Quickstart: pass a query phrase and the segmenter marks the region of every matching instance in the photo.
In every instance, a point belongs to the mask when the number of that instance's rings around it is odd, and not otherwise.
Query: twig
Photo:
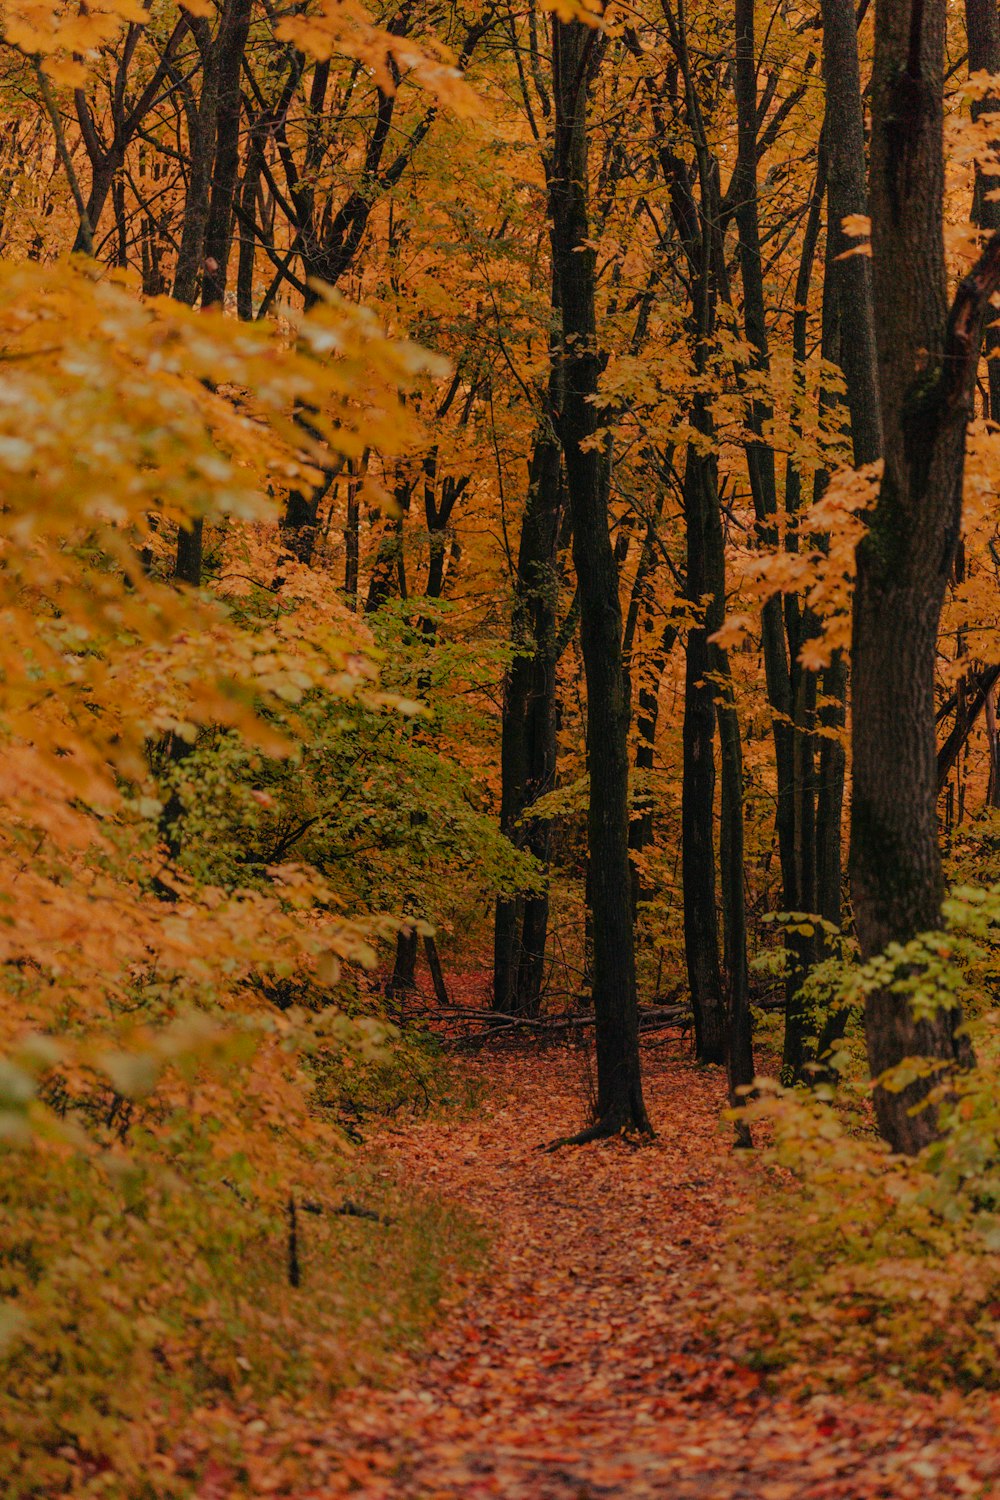
[[[304,1200],[301,1205],[303,1211],[315,1215],[329,1214],[335,1216],[342,1216],[362,1219],[389,1226],[397,1222],[392,1218],[358,1204],[352,1200],[346,1199],[338,1206],[325,1206],[312,1200]]]

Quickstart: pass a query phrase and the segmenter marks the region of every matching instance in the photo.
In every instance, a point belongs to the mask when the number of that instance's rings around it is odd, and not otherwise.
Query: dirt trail
[[[700,1318],[699,1282],[726,1251],[722,1230],[747,1182],[717,1121],[723,1101],[720,1080],[677,1061],[673,1050],[653,1046],[647,1056],[648,1102],[659,1134],[642,1150],[619,1141],[544,1155],[535,1148],[579,1123],[581,1104],[577,1070],[565,1053],[522,1054],[490,1060],[490,1095],[477,1119],[420,1124],[388,1142],[390,1158],[409,1178],[465,1204],[493,1230],[490,1273],[437,1327],[424,1354],[408,1364],[403,1386],[391,1391],[356,1390],[339,1399],[316,1446],[317,1497],[347,1494],[390,1500],[584,1500],[668,1497],[672,1500],[825,1500],[830,1497],[1000,1496],[1000,1403],[915,1398],[902,1408],[826,1395],[804,1403],[768,1394],[756,1375],[713,1351]]]

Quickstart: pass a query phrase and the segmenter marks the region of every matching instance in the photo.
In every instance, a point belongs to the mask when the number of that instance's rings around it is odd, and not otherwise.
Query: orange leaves
[[[460,117],[473,118],[482,113],[483,100],[467,85],[449,50],[432,38],[401,35],[378,26],[358,0],[325,0],[305,14],[287,16],[275,27],[277,39],[287,41],[322,63],[336,56],[355,59],[367,69],[382,92],[392,95],[403,78],[409,77],[433,96],[441,105]]]
[[[201,517],[220,522],[274,516],[268,485],[275,479],[309,485],[318,465],[357,455],[371,441],[392,452],[413,431],[397,396],[428,363],[413,347],[385,340],[372,318],[330,296],[316,312],[286,328],[240,325],[215,314],[197,314],[166,299],[143,304],[128,280],[64,265],[0,267],[0,480],[6,500],[0,526],[0,605],[6,646],[0,716],[8,733],[54,753],[63,778],[96,777],[101,758],[110,756],[130,777],[138,775],[137,741],[170,709],[165,673],[183,687],[181,716],[249,725],[248,693],[270,692],[287,701],[317,681],[298,658],[267,668],[263,651],[221,631],[214,607],[156,583],[141,565],[142,548],[155,545],[161,524]],[[122,713],[121,688],[142,662],[152,715]],[[293,419],[296,404],[315,412],[308,433]],[[316,662],[321,677],[329,678],[329,663]]]
[[[429,1350],[406,1363],[389,1391],[364,1385],[317,1413],[283,1402],[262,1424],[252,1407],[242,1414],[241,1448],[260,1494],[279,1481],[288,1493],[403,1500],[415,1495],[573,1499],[599,1493],[645,1500],[771,1496],[773,1500],[867,1500],[890,1493],[902,1500],[933,1500],[991,1490],[996,1478],[996,1398],[909,1396],[904,1405],[842,1392],[799,1401],[712,1340],[706,1317],[719,1296],[724,1262],[739,1284],[742,1252],[724,1237],[735,1206],[757,1200],[765,1183],[756,1162],[737,1177],[728,1137],[717,1130],[723,1083],[649,1048],[646,1074],[662,1134],[640,1150],[615,1142],[550,1156],[532,1149],[567,1126],[580,1106],[578,1070],[571,1054],[554,1050],[495,1055],[482,1066],[486,1089],[475,1119],[425,1121],[389,1135],[375,1148],[383,1165],[467,1203],[492,1229],[489,1269],[432,1335]]]
[[[74,87],[83,83],[87,75],[87,63],[129,23],[144,24],[148,19],[147,8],[138,0],[89,0],[85,5],[76,0],[3,0],[0,10],[0,25],[6,40],[26,54],[40,56],[44,61],[46,71],[55,82]]]
[[[813,672],[829,664],[834,652],[849,647],[856,547],[866,530],[862,515],[875,501],[882,466],[880,461],[859,470],[845,469],[835,475],[818,501],[804,509],[796,525],[797,549],[750,555],[743,564],[745,597],[762,603],[776,594],[801,592],[821,624],[819,633],[804,643],[800,657],[801,664]],[[743,640],[752,623],[750,616],[741,614],[729,616],[715,639],[729,648]],[[807,545],[821,536],[823,546]]]

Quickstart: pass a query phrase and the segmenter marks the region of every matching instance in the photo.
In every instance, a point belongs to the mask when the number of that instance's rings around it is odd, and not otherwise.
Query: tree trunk
[[[986,72],[992,76],[1000,75],[1000,14],[995,0],[966,0],[965,10],[968,47],[968,73]],[[1000,229],[1000,200],[995,196],[1000,190],[1000,178],[979,169],[977,164],[976,183],[973,206],[973,221],[984,230],[994,232]],[[995,422],[1000,422],[1000,357],[990,357],[986,365],[989,391],[989,417]],[[994,95],[973,102],[971,111],[973,119],[1000,112],[1000,100]],[[995,354],[1000,348],[1000,329],[988,325],[985,334],[986,355]]]
[[[416,928],[411,926],[400,927],[398,934],[393,972],[388,985],[388,993],[397,996],[413,990],[416,986],[415,972],[418,947],[418,934]]]
[[[601,424],[596,314],[596,254],[590,242],[587,201],[587,90],[601,38],[596,28],[555,18],[552,24],[553,50],[554,147],[551,191],[553,256],[562,304],[564,391],[560,425],[573,525],[573,552],[579,590],[581,642],[587,683],[587,734],[590,786],[588,828],[594,944],[594,998],[597,1063],[596,1135],[628,1128],[649,1130],[641,1083],[628,845],[629,710],[622,656],[622,626],[618,574],[609,532],[607,464],[595,437]]]
[[[344,536],[345,542],[345,558],[344,591],[350,608],[357,613],[359,600],[360,530],[360,496],[369,458],[369,450],[365,449],[360,461],[351,464],[347,493],[347,510]]]
[[[749,995],[744,884],[743,767],[739,726],[727,653],[717,645],[711,645],[711,661],[714,678],[721,683],[716,710],[719,728],[721,773],[720,860],[722,894],[726,998],[725,1057],[730,1098],[734,1106],[744,1101],[741,1091],[750,1087],[755,1075]],[[748,1126],[744,1122],[736,1127],[738,1144],[749,1147],[752,1143]],[[724,592],[719,600],[724,608]]]
[[[214,166],[217,99],[217,57],[207,21],[201,16],[190,20],[192,33],[197,39],[202,61],[200,97],[196,99],[190,83],[177,65],[170,66],[171,78],[180,93],[188,124],[188,179],[180,241],[174,277],[173,298],[192,307],[198,298],[204,266],[206,230],[209,218],[211,185]]]
[[[848,215],[867,215],[868,203],[863,101],[861,91],[854,0],[822,0],[823,38],[823,67],[826,90],[824,148],[827,154],[828,202],[828,283],[837,301],[836,315],[843,334],[840,340],[840,362],[844,373],[855,466],[871,463],[881,456],[882,447],[870,257],[860,254],[843,255],[857,246],[857,238],[843,233],[842,222]]]
[[[197,589],[201,586],[202,576],[204,524],[203,518],[192,518],[187,524],[181,524],[178,533],[175,578]]]
[[[715,764],[716,690],[708,676],[710,669],[709,633],[716,623],[700,620],[689,627],[685,663],[685,702],[683,726],[682,828],[682,870],[686,967],[694,1020],[696,1057],[702,1062],[720,1064],[726,1060],[726,1018],[719,955],[715,851]],[[715,458],[692,444],[687,449],[684,485],[684,505],[687,546],[686,579],[687,597],[697,608],[710,589],[707,533],[713,500]],[[701,395],[696,396],[691,424],[700,430],[711,423]]]
[[[946,0],[878,0],[873,90],[871,201],[875,323],[885,464],[880,494],[858,552],[853,631],[854,708],[851,879],[857,930],[865,958],[939,925],[943,880],[937,834],[934,672],[939,616],[959,537],[965,441],[988,302],[1000,279],[1000,239],[992,240],[984,257],[960,285],[949,317],[946,304],[943,235],[943,66]],[[896,1092],[877,1083],[884,1073],[914,1054],[935,1060],[944,1072],[969,1058],[971,1049],[956,1036],[960,1011],[940,1009],[931,1020],[915,1021],[908,1000],[885,989],[868,997],[866,1031],[879,1129],[895,1150],[913,1154],[938,1134],[935,1112],[918,1108],[932,1085],[923,1078]]]
[[[827,160],[827,243],[823,299],[822,358],[838,363],[843,370],[854,465],[860,467],[881,457],[882,439],[876,356],[871,264],[869,256],[845,253],[856,247],[856,238],[843,233],[844,218],[868,213],[868,182],[856,15],[852,0],[822,0],[823,64],[826,98],[823,142]],[[824,673],[819,727],[835,733],[821,736],[816,777],[815,850],[816,911],[836,928],[841,926],[842,890],[842,821],[847,757],[839,736],[845,728],[848,663],[839,651]],[[816,1058],[825,1079],[832,1077],[823,1060],[843,1035],[848,1012],[837,1008],[826,1017],[817,1042]],[[819,499],[828,479],[817,474],[814,493]]]
[[[233,207],[239,168],[241,104],[240,80],[253,6],[251,0],[226,0],[214,45],[217,61],[215,112],[215,146],[209,210],[205,229],[202,303],[204,307],[224,304],[228,278],[228,268],[233,236]]]
[[[444,977],[440,956],[435,939],[432,935],[426,934],[424,940],[425,953],[427,958],[436,1000],[442,1006],[450,1006],[450,999]]]
[[[525,812],[536,799],[552,788],[556,766],[556,608],[558,595],[557,550],[561,504],[561,455],[551,427],[555,411],[549,410],[535,444],[518,556],[512,633],[516,651],[505,684],[501,746],[501,831],[520,847],[526,847],[544,863],[550,851],[548,822],[524,822]],[[548,898],[546,893],[517,899],[502,897],[497,902],[494,949],[494,1007],[506,1013],[535,1015],[540,999],[548,921]],[[550,409],[556,381],[555,368],[550,385]]]

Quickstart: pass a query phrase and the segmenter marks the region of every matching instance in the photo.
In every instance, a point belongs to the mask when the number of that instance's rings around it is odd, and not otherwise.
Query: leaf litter
[[[490,1233],[487,1264],[454,1295],[422,1352],[401,1362],[392,1388],[354,1387],[322,1410],[244,1412],[240,1427],[242,1484],[221,1485],[217,1467],[202,1498],[245,1492],[311,1500],[353,1495],[363,1500],[590,1500],[857,1500],[1000,1496],[1000,1395],[901,1393],[898,1399],[831,1391],[806,1397],[728,1356],[712,1332],[710,1316],[723,1259],[738,1254],[731,1227],[752,1197],[758,1161],[732,1149],[732,1133],[719,1122],[726,1091],[719,1071],[698,1069],[659,1044],[644,1046],[647,1100],[658,1134],[649,1144],[619,1140],[546,1154],[538,1149],[578,1121],[582,1106],[579,1057],[570,1047],[492,1052],[472,1065],[487,1075],[485,1095],[473,1116],[427,1118],[371,1143],[408,1182],[462,1204]]]

